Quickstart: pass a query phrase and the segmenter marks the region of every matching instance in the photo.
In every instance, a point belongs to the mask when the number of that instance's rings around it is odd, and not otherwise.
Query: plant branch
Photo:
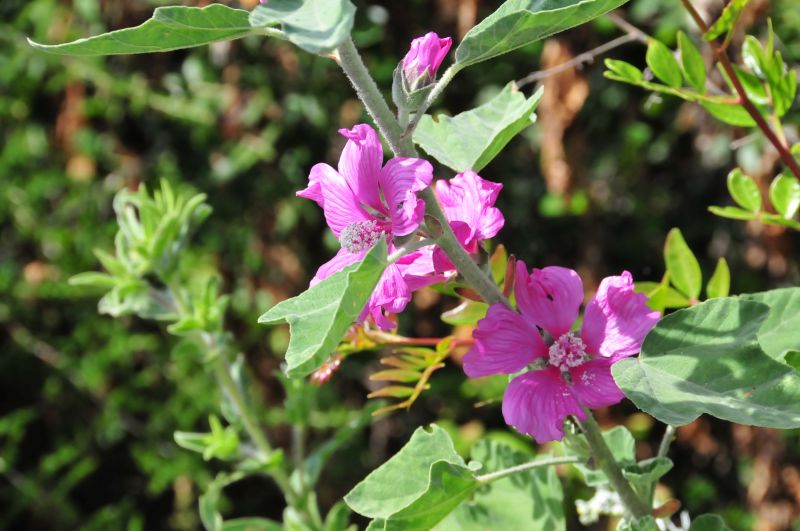
[[[414,131],[425,112],[440,95],[453,79],[460,69],[456,64],[452,64],[442,75],[439,80],[423,102],[420,107],[415,113],[413,118],[402,134],[402,139],[410,139]]]
[[[568,456],[564,457],[557,457],[532,461],[475,477],[476,480],[481,483],[489,483],[523,471],[537,468],[562,464],[569,464],[579,462],[579,458],[574,456]]]
[[[667,425],[664,434],[660,443],[659,448],[657,453],[657,457],[665,457],[668,452],[670,446],[675,437],[676,427],[672,425]]]
[[[800,179],[800,163],[793,157],[788,148],[777,136],[760,112],[748,97],[744,88],[728,57],[725,43],[718,45],[712,42],[712,48],[720,64],[725,71],[740,99],[739,103],[753,119],[758,127],[778,152],[781,159],[797,178]],[[704,34],[708,32],[709,27],[689,0],[680,0],[699,28]]]
[[[618,37],[591,50],[582,53],[576,56],[572,59],[548,69],[534,72],[522,78],[516,82],[517,87],[520,88],[528,84],[536,82],[570,69],[575,68],[579,68],[586,64],[591,64],[599,56],[607,52],[624,44],[634,41],[639,40],[638,36],[631,33],[627,33]]]
[[[637,519],[651,514],[651,510],[632,488],[628,481],[624,477],[621,470],[606,443],[591,411],[584,407],[586,419],[582,421],[576,418],[577,422],[584,434],[591,449],[597,465],[605,474],[629,513]]]

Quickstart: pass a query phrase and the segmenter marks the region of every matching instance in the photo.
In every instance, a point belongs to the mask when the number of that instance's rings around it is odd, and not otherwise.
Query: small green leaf
[[[344,335],[363,309],[387,265],[387,244],[382,240],[369,251],[361,262],[351,265],[315,285],[296,297],[279,303],[260,317],[258,323],[273,324],[286,321],[290,326],[290,341],[286,356],[287,367],[285,372],[290,376],[305,376],[317,369],[335,350]]]
[[[677,36],[683,71],[687,81],[696,89],[701,92],[705,92],[705,85],[707,74],[702,56],[689,37],[682,31],[678,31]]]
[[[156,8],[151,19],[139,26],[115,31],[58,45],[42,45],[29,40],[30,44],[34,47],[50,53],[65,55],[88,56],[161,52],[204,45],[214,42],[238,39],[254,32],[248,21],[249,12],[214,3],[203,8],[176,6]]]
[[[643,81],[643,74],[640,69],[631,64],[621,60],[609,59],[605,59],[604,63],[607,69],[616,75],[618,80],[625,81],[633,83],[637,83]]]
[[[107,274],[94,272],[83,272],[70,277],[69,284],[75,286],[88,287],[107,290],[115,287],[118,282],[116,278]]]
[[[711,101],[701,101],[700,105],[708,111],[713,116],[724,123],[734,126],[743,127],[754,127],[756,123],[747,111],[741,105],[735,104],[720,103]]]
[[[500,93],[486,103],[476,108],[451,117],[440,115],[435,119],[428,115],[423,116],[413,136],[415,142],[441,163],[459,172],[469,169],[479,171],[497,155],[513,137],[532,124],[535,117],[533,113],[541,98],[542,89],[527,99],[511,82]]]
[[[391,381],[404,383],[415,382],[419,380],[421,375],[418,371],[405,369],[388,369],[373,373],[368,377],[372,381]]]
[[[792,367],[796,370],[800,370],[800,351],[794,350],[786,352],[784,356],[784,360],[786,364]]]
[[[730,0],[717,20],[711,26],[705,34],[704,39],[708,41],[714,40],[724,34],[726,34],[732,30],[742,11],[749,0]]]
[[[696,306],[665,316],[647,336],[638,359],[622,359],[612,367],[613,378],[623,391],[640,409],[667,424],[682,425],[692,421],[704,413],[735,423],[786,429],[800,427],[800,374],[784,362],[783,355],[789,350],[800,350],[800,339],[796,332],[800,323],[800,288],[789,288],[740,297],[711,299]]]
[[[702,287],[702,273],[698,262],[694,254],[686,243],[680,230],[674,227],[668,234],[664,249],[665,264],[671,281],[674,286],[691,300],[698,300]]]
[[[623,5],[628,0],[561,0],[557,2],[543,2],[539,0],[507,0],[495,11],[467,32],[456,52],[456,64],[463,67],[486,60],[538,41],[565,30],[589,21]]]
[[[706,287],[707,298],[727,297],[730,289],[730,271],[727,263],[725,259],[720,257],[717,262],[716,267]]]
[[[648,66],[652,71],[656,77],[671,87],[677,88],[682,85],[682,78],[680,66],[669,48],[659,41],[652,38],[649,42],[646,55],[646,61]]]
[[[770,200],[774,208],[783,218],[788,219],[794,218],[800,206],[800,183],[797,178],[787,172],[784,172],[775,177],[770,186],[769,192]]]
[[[221,531],[284,531],[284,527],[278,522],[264,518],[258,517],[244,517],[224,521],[221,527]]]
[[[735,207],[725,206],[727,207],[712,206],[708,207],[709,211],[718,216],[738,220],[752,220],[757,218],[757,214]]]
[[[250,15],[250,24],[255,27],[266,27],[280,25],[289,40],[306,51],[316,54],[330,53],[349,36],[353,26],[355,7],[349,0],[269,0],[269,2],[256,6]]]
[[[742,46],[742,58],[745,65],[759,78],[763,80],[767,79],[766,75],[768,59],[760,42],[753,35],[747,35]]]
[[[689,531],[731,531],[731,529],[719,515],[713,514],[703,514],[692,521]]]
[[[453,326],[466,325],[475,325],[480,319],[484,318],[488,309],[488,304],[470,300],[465,300],[456,307],[441,314],[442,321]]]
[[[727,175],[727,186],[729,192],[737,204],[746,210],[757,214],[761,209],[761,195],[757,185],[752,178],[744,174],[740,168],[736,168]]]

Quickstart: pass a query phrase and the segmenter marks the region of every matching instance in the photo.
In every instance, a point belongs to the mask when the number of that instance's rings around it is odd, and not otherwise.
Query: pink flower
[[[431,83],[435,79],[437,71],[452,46],[452,38],[441,38],[434,32],[430,32],[422,37],[415,38],[412,42],[409,51],[401,62],[404,76],[409,89],[413,91]]]
[[[464,369],[469,377],[481,377],[496,374],[515,374],[534,364],[534,368],[514,377],[505,391],[502,408],[506,422],[541,443],[562,439],[564,419],[570,414],[582,420],[586,418],[583,407],[598,408],[618,403],[624,396],[612,378],[610,367],[618,360],[638,353],[646,335],[658,321],[660,314],[648,309],[645,295],[634,292],[633,280],[629,272],[603,279],[596,294],[586,307],[580,332],[571,332],[583,299],[583,285],[575,270],[559,267],[536,268],[529,275],[524,261],[516,265],[515,294],[520,314],[500,305],[491,306],[473,334],[475,345],[464,358]],[[537,328],[545,330],[555,341],[547,346]]]
[[[476,253],[480,242],[495,236],[504,225],[504,216],[494,205],[503,184],[486,181],[473,171],[468,170],[458,174],[448,181],[436,181],[435,186],[436,192],[448,220],[458,240],[469,253]],[[437,271],[449,271],[455,268],[442,250],[438,248],[434,251],[433,260]]]
[[[432,180],[432,166],[426,161],[414,158],[392,158],[383,166],[383,150],[375,132],[369,125],[361,124],[350,130],[343,129],[339,132],[348,139],[341,155],[337,170],[324,163],[316,164],[310,171],[308,188],[297,192],[298,196],[313,200],[322,208],[328,225],[340,241],[342,248],[330,261],[320,267],[311,283],[313,285],[345,267],[362,259],[366,253],[381,237],[385,236],[391,253],[393,249],[392,236],[407,236],[417,229],[424,215],[425,204],[415,193],[426,188]],[[400,313],[411,299],[411,293],[422,286],[441,281],[443,277],[433,275],[432,252],[423,250],[407,255],[386,269],[361,318],[371,315],[382,329],[387,329],[395,326],[386,317],[386,313]]]

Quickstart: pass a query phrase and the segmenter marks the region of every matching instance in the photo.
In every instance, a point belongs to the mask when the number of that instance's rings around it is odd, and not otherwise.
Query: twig
[[[785,144],[781,141],[749,98],[746,93],[737,74],[734,69],[727,54],[725,42],[720,45],[712,44],[712,49],[731,82],[740,100],[740,104],[754,120],[757,126],[763,133],[778,152],[783,161],[797,178],[800,179],[800,165],[790,152]],[[710,29],[692,4],[690,0],[680,0],[704,35]]]
[[[635,36],[636,39],[646,45],[650,43],[651,37],[643,31],[627,21],[615,12],[611,12],[606,15],[608,19],[627,34]]]
[[[548,69],[534,72],[521,79],[516,82],[517,87],[520,88],[528,84],[533,83],[573,68],[580,68],[585,64],[589,64],[593,63],[596,57],[622,45],[639,39],[631,33],[627,33],[591,50],[581,53],[570,60]]]

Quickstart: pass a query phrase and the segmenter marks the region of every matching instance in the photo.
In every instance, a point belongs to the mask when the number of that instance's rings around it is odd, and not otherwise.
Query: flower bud
[[[434,32],[430,32],[424,36],[413,40],[409,51],[401,62],[401,66],[406,86],[410,93],[432,83],[441,64],[451,47],[452,41],[451,37],[441,38]]]

